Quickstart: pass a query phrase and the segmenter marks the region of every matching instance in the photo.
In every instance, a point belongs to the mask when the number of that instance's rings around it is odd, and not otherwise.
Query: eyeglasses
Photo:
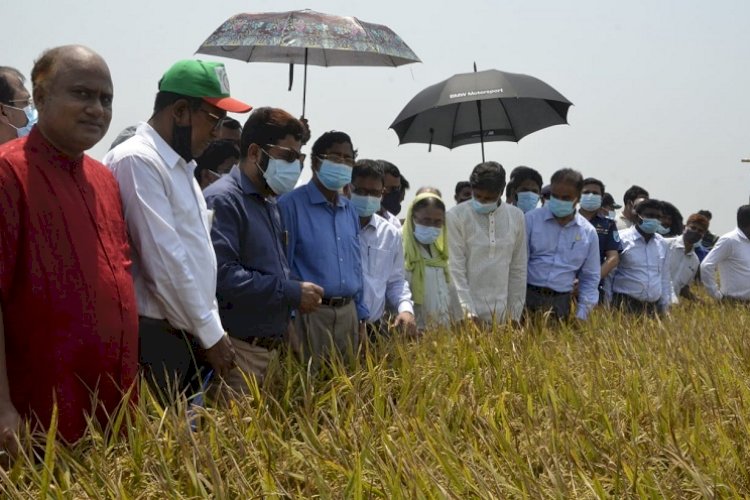
[[[362,196],[369,196],[379,198],[381,198],[382,192],[381,190],[368,190],[363,188],[357,187],[353,185],[352,193]]]
[[[27,106],[32,105],[34,104],[33,99],[30,97],[25,99],[21,99],[9,100],[8,103],[14,105],[10,107],[16,107],[16,109],[22,109],[26,107]]]
[[[353,167],[356,161],[356,153],[352,156],[348,156],[342,155],[338,153],[331,153],[327,154],[323,154],[317,155],[319,159],[331,161],[335,163],[339,163],[347,165]]]
[[[207,110],[202,107],[197,108],[206,114],[215,121],[213,125],[213,130],[217,130],[222,124],[225,118],[225,117],[217,115]]]
[[[400,185],[397,186],[385,186],[383,190],[384,195],[385,194],[390,194],[398,192],[401,192],[402,189]]]
[[[270,157],[276,159],[281,159],[288,162],[293,162],[299,160],[302,165],[306,158],[306,154],[302,153],[290,148],[282,146],[270,144],[267,144],[263,146],[266,148],[273,148],[279,151],[278,153],[274,152],[278,156],[272,156],[267,150],[263,149],[261,150],[265,153]]]

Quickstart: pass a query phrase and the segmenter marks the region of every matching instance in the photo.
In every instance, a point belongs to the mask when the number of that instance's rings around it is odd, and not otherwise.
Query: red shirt
[[[36,417],[43,426],[49,425],[54,401],[58,404],[59,434],[68,441],[76,441],[85,431],[84,412],[92,414],[92,392],[97,391],[97,415],[102,416],[101,408],[111,413],[120,401],[123,389],[128,389],[135,379],[138,356],[137,310],[130,266],[129,250],[116,179],[102,164],[86,156],[73,160],[56,150],[35,127],[28,137],[0,145],[0,294],[5,332],[6,360],[12,403],[24,418]]]

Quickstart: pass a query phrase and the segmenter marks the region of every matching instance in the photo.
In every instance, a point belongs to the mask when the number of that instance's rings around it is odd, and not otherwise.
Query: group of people
[[[693,213],[683,227],[680,214],[636,185],[625,193],[623,207],[618,206],[601,181],[568,168],[555,171],[547,187],[536,170],[519,166],[507,176],[501,164],[490,161],[475,166],[468,181],[456,186],[455,205],[449,211],[437,188],[422,187],[399,220],[408,184],[396,165],[383,160],[360,159],[351,136],[337,130],[321,134],[309,152],[312,180],[296,187],[307,156],[302,150],[311,137],[307,121],[278,108],[252,107],[231,97],[223,64],[183,59],[168,69],[159,82],[151,118],[121,133],[101,163],[84,154],[106,134],[112,115],[113,87],[106,61],[85,46],[63,46],[46,51],[34,64],[31,96],[19,71],[0,66],[0,436],[0,445],[12,455],[22,419],[46,427],[57,405],[60,437],[70,442],[80,438],[86,426],[85,412],[106,420],[140,372],[167,404],[174,395],[202,390],[219,405],[246,391],[250,377],[262,382],[274,358],[289,348],[315,372],[335,356],[351,362],[365,343],[392,335],[415,336],[465,320],[482,325],[543,317],[586,320],[596,306],[610,305],[634,314],[663,314],[681,298],[693,299],[690,287],[698,272],[713,298],[744,302],[750,300],[750,205],[738,209],[736,230],[715,240],[708,237],[710,213]],[[243,125],[225,115],[251,112]]]

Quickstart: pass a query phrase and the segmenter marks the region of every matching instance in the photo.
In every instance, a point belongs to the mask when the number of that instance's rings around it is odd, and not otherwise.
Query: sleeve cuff
[[[301,302],[301,285],[299,281],[291,280],[286,280],[284,283],[284,289],[283,291],[284,297],[289,303],[293,309],[298,308]]]
[[[408,312],[414,315],[414,309],[411,301],[405,300],[399,304],[398,308],[398,312],[399,314],[403,312]]]
[[[209,349],[221,340],[225,334],[224,328],[222,326],[218,315],[218,311],[213,311],[211,321],[203,327],[198,329],[195,335],[201,346],[205,349]]]

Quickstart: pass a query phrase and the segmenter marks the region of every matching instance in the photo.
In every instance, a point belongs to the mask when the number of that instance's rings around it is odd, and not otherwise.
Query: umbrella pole
[[[302,117],[305,118],[306,102],[306,92],[307,78],[308,56],[308,48],[305,48],[304,67],[304,72],[303,95],[303,106]]]
[[[476,103],[478,112],[480,132],[480,139],[482,158],[482,162],[485,162],[484,141],[483,120],[482,121],[481,101],[477,100]]]

